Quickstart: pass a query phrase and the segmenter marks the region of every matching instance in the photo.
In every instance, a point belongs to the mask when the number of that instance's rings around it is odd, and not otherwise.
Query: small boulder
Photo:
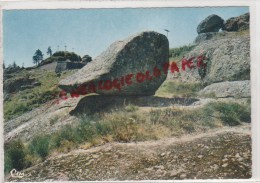
[[[250,89],[250,81],[248,80],[244,80],[246,81],[229,81],[217,83],[214,83],[206,87],[198,93],[202,96],[213,95],[218,98],[239,97],[237,98],[248,98],[251,96]]]
[[[237,17],[233,17],[225,21],[222,29],[228,31],[240,31],[244,30],[249,29],[249,25],[250,23],[249,21],[250,17],[249,13],[247,13],[242,15],[241,15]]]
[[[132,36],[122,41],[118,41],[110,45],[108,49],[73,75],[66,78],[60,81],[59,86],[62,89],[70,93],[75,90],[83,86],[87,89],[87,93],[95,93],[107,95],[154,95],[156,91],[167,77],[167,73],[163,72],[163,64],[168,64],[169,48],[169,43],[166,36],[152,31],[147,31]],[[89,89],[90,86],[91,92]]]
[[[207,17],[207,18],[200,22],[200,23],[197,28],[197,30],[198,34],[202,33],[213,32],[218,32],[220,28],[222,28],[224,20],[220,17],[217,15],[214,14]]]

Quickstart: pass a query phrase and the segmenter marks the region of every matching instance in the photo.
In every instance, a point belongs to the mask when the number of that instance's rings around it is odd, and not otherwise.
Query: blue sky
[[[192,43],[197,35],[196,28],[199,23],[210,14],[216,14],[220,16],[225,20],[231,17],[240,15],[249,11],[249,7],[220,7],[216,8],[208,7],[203,8],[155,8],[101,9],[60,10],[4,10],[3,15],[3,38],[4,60],[6,67],[15,61],[20,67],[23,63],[25,67],[33,66],[32,57],[36,50],[39,49],[43,52],[44,58],[48,58],[46,53],[48,46],[51,46],[53,52],[57,51],[59,45],[59,50],[65,50],[65,44],[68,51],[73,51],[81,56],[88,54],[94,58],[107,48],[112,43],[118,40],[123,39],[135,33],[147,30],[153,30],[165,34],[164,28],[170,30],[168,37],[171,48],[180,46]]]

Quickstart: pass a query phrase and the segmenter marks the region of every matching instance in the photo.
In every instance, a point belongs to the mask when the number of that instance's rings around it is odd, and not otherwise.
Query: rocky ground
[[[250,125],[245,124],[238,127],[227,127],[216,130],[216,129],[203,134],[187,135],[180,138],[172,138],[155,141],[132,143],[112,143],[93,148],[87,150],[81,149],[75,150],[67,154],[60,154],[47,158],[44,162],[24,170],[24,178],[16,178],[6,177],[6,181],[43,181],[68,180],[72,181],[95,180],[150,180],[185,179],[206,179],[210,178],[214,179],[243,178],[251,178],[251,144]]]

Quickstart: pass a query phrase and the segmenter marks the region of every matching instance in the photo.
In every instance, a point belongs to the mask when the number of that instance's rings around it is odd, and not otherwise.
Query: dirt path
[[[160,179],[164,180],[175,179],[192,179],[215,178],[251,178],[251,142],[250,127],[247,123],[236,127],[226,127],[219,129],[215,129],[203,134],[192,134],[184,136],[180,138],[171,138],[154,141],[150,141],[134,143],[113,143],[104,145],[86,150],[81,149],[75,150],[67,154],[60,154],[56,156],[50,157],[42,163],[24,170],[25,176],[19,179],[14,179],[9,176],[5,177],[7,181],[12,181],[17,180],[22,181],[71,180],[69,181],[82,180],[156,180]]]

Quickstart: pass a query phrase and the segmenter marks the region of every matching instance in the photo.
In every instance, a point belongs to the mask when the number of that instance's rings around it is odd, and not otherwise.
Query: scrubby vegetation
[[[17,170],[21,170],[26,167],[25,151],[25,147],[21,140],[16,140],[9,143],[11,144],[5,145],[5,161],[4,166],[5,172],[9,172],[10,170],[14,168]]]
[[[10,99],[4,102],[4,119],[7,120],[14,118],[20,115],[37,107],[46,102],[56,98],[59,90],[57,86],[59,80],[71,74],[76,71],[72,71],[64,73],[63,72],[59,79],[54,72],[49,72],[43,71],[39,69],[35,69],[30,75],[33,75],[34,78],[42,84],[40,85],[28,90],[25,90],[21,91],[11,94],[13,96]],[[29,74],[28,71],[24,71],[18,74],[23,75]],[[19,75],[15,76],[13,77],[19,77]]]
[[[59,52],[55,52],[53,55],[46,59],[41,62],[40,65],[43,65],[51,63],[55,61],[66,61],[67,59],[73,62],[80,62],[82,60],[81,57],[73,52],[63,51],[57,51]]]
[[[183,46],[175,48],[171,48],[169,51],[169,57],[172,58],[182,58],[182,56],[183,56],[187,53],[191,51],[195,46],[196,45],[187,45]]]
[[[21,169],[38,161],[44,160],[49,154],[57,152],[67,152],[77,148],[88,148],[110,142],[114,141],[119,142],[130,142],[137,141],[154,140],[166,137],[179,136],[189,133],[196,133],[208,131],[208,129],[220,127],[226,125],[231,126],[238,125],[242,122],[250,122],[250,104],[244,105],[236,103],[214,102],[199,108],[189,109],[175,108],[171,107],[160,109],[143,110],[133,105],[126,106],[121,109],[115,109],[111,112],[99,113],[81,116],[79,120],[79,125],[75,126],[71,125],[66,125],[60,130],[50,135],[40,135],[33,138],[28,144],[24,144],[20,141],[15,141],[10,144],[6,145],[6,154],[5,169],[9,170],[13,168]]]
[[[187,83],[171,81],[166,81],[160,86],[161,87],[157,90],[156,95],[161,96],[178,97],[193,97],[197,96],[197,92],[201,90],[203,88],[203,84],[201,83]]]

